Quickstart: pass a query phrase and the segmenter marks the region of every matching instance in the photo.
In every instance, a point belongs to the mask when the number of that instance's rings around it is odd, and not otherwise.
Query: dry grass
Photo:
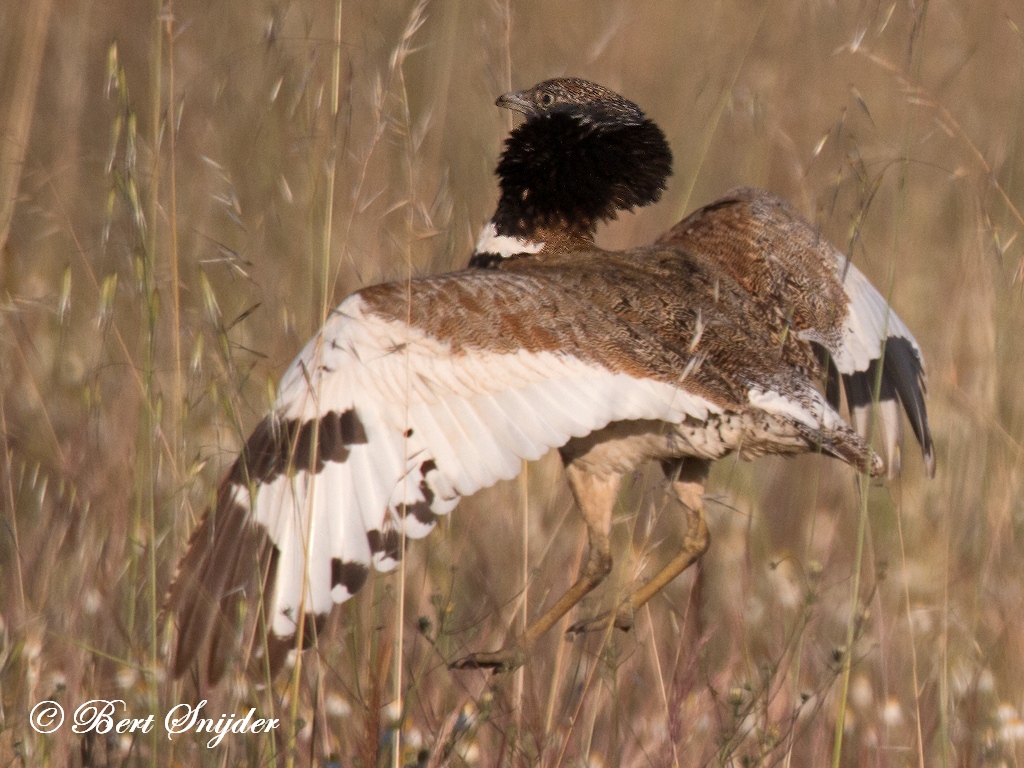
[[[499,4],[286,2],[56,3],[42,52],[13,4],[0,11],[1,212],[18,192],[0,260],[0,765],[264,765],[279,760],[366,766],[406,764],[583,766],[828,765],[841,711],[843,766],[1011,766],[1024,761],[1024,508],[1021,503],[1023,414],[1020,214],[1024,177],[1017,153],[1024,98],[1021,10],[998,2],[866,3],[628,2]],[[566,585],[581,554],[582,530],[554,457],[531,466],[527,481],[496,486],[463,503],[441,530],[411,548],[406,577],[378,576],[337,614],[292,684],[257,690],[239,679],[210,702],[209,713],[259,711],[283,719],[275,738],[230,736],[215,750],[194,734],[82,738],[68,727],[47,737],[28,729],[29,709],[45,698],[73,707],[93,698],[123,699],[131,717],[158,716],[195,693],[164,678],[161,661],[168,632],[159,602],[183,543],[244,436],[267,406],[278,376],[335,302],[365,284],[460,267],[497,197],[492,171],[509,118],[491,105],[498,92],[558,74],[587,76],[629,95],[666,129],[676,153],[676,175],[663,201],[602,231],[604,245],[644,243],[695,206],[740,183],[763,186],[791,198],[885,290],[926,350],[940,473],[925,482],[917,455],[908,453],[902,482],[860,495],[850,471],[826,459],[719,463],[710,486],[712,545],[698,572],[682,577],[642,613],[633,632],[570,642],[552,632],[517,679],[449,672],[444,663],[464,651],[498,646],[511,625]],[[588,605],[605,604],[663,558],[680,535],[679,518],[653,474],[642,473],[623,496],[615,530],[616,571]],[[847,706],[840,707],[844,647],[853,631]],[[861,509],[867,511],[862,565],[853,558]],[[524,545],[530,585],[522,590]]]

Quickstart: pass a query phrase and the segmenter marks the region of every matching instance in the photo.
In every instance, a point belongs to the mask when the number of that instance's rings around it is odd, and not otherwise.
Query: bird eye
[[[554,103],[555,99],[553,95],[549,92],[544,92],[540,97],[540,104],[544,107],[550,107]]]

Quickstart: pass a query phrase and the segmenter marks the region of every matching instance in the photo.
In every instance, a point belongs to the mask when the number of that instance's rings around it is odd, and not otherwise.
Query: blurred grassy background
[[[1024,628],[1022,465],[1021,201],[1024,173],[1017,156],[1024,98],[1021,7],[996,0],[875,3],[728,0],[686,4],[666,0],[495,4],[440,2],[105,3],[38,0],[0,7],[0,354],[0,765],[262,765],[293,755],[301,764],[388,765],[398,725],[404,764],[593,766],[826,765],[832,759],[840,664],[849,622],[857,628],[841,765],[1018,765],[1024,757]],[[242,679],[211,696],[210,714],[259,710],[284,720],[276,738],[230,736],[214,751],[197,735],[116,737],[42,736],[28,728],[29,709],[46,698],[70,710],[91,698],[124,699],[128,716],[162,715],[195,692],[164,679],[161,662],[168,633],[159,605],[184,542],[245,435],[266,409],[280,373],[337,301],[365,284],[462,267],[497,198],[492,170],[511,119],[492,105],[497,93],[564,73],[597,80],[634,100],[667,131],[675,153],[675,175],[662,202],[603,229],[600,243],[614,248],[646,242],[697,206],[740,184],[762,186],[790,198],[887,293],[927,354],[939,475],[926,482],[916,450],[907,450],[902,482],[872,488],[860,599],[850,601],[859,501],[851,471],[825,459],[719,463],[708,489],[713,544],[698,573],[682,576],[642,613],[633,632],[569,642],[552,632],[518,677],[447,672],[445,662],[466,651],[497,646],[522,609],[522,547],[529,555],[528,614],[568,583],[582,550],[582,531],[555,456],[530,466],[525,478],[479,493],[410,553],[404,623],[396,619],[398,577],[379,576],[341,610],[302,670],[299,693],[253,689]],[[663,561],[680,535],[679,518],[655,473],[641,473],[620,502],[611,581],[587,602],[593,611]],[[393,655],[402,629],[404,713],[394,705]]]

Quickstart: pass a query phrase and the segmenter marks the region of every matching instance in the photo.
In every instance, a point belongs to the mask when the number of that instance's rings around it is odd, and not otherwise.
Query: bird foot
[[[627,601],[614,611],[605,611],[593,617],[576,622],[567,630],[567,634],[572,635],[605,630],[611,625],[624,631],[629,631],[633,625],[634,618],[631,604]]]
[[[496,674],[511,672],[522,666],[525,660],[525,650],[516,644],[493,652],[480,652],[470,654],[449,664],[449,669],[491,669]]]

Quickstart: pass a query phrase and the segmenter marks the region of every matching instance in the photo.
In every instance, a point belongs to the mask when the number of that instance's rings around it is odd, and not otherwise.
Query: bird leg
[[[500,650],[493,652],[474,653],[451,664],[453,669],[478,668],[490,668],[497,672],[511,671],[522,665],[526,655],[538,638],[545,633],[587,594],[606,578],[611,569],[610,534],[612,512],[621,484],[621,475],[601,476],[589,473],[572,462],[565,467],[571,488],[586,523],[589,541],[588,557],[575,583],[542,615],[517,638]]]
[[[708,547],[709,535],[703,512],[702,499],[710,465],[709,461],[692,458],[684,458],[679,460],[663,462],[663,468],[667,476],[671,479],[673,491],[686,510],[687,518],[687,529],[682,550],[660,571],[646,583],[637,589],[613,611],[607,611],[589,619],[578,622],[568,629],[568,633],[579,633],[605,629],[611,624],[622,630],[629,630],[633,624],[634,613],[669,583],[699,559]]]

